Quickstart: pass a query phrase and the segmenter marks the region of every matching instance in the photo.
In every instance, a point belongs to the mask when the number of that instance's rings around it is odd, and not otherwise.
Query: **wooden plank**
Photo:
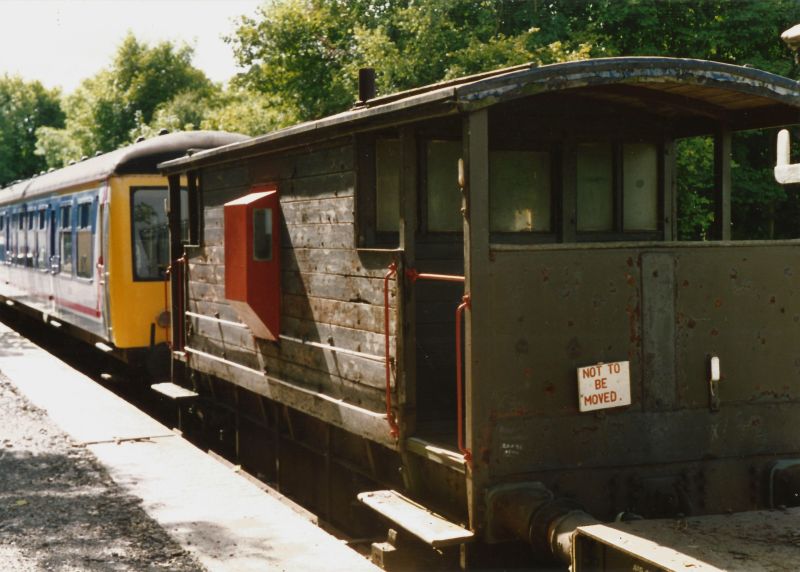
[[[353,196],[304,200],[285,200],[281,199],[281,215],[287,225],[304,224],[333,224],[354,223],[354,217],[355,201]]]
[[[332,424],[352,433],[357,434],[393,449],[397,449],[397,442],[390,436],[385,415],[341,401],[319,393],[287,383],[259,371],[245,367],[187,348],[188,360],[189,365],[197,370],[220,378]]]
[[[282,251],[282,264],[284,270],[308,273],[337,274],[349,276],[357,276],[381,279],[387,273],[388,267],[396,255],[395,253],[381,253],[358,251],[351,248],[339,249],[287,248]]]
[[[286,317],[282,322],[281,330],[285,335],[301,339],[321,342],[333,346],[347,349],[353,351],[376,355],[384,355],[384,335],[360,330],[303,320],[291,317]],[[392,337],[390,343],[394,342]]]
[[[437,548],[459,545],[473,540],[474,533],[449,521],[412,500],[393,490],[358,493],[358,500],[422,540],[432,547]]]
[[[354,224],[322,223],[313,224],[286,224],[283,236],[284,252],[289,248],[317,248],[340,249],[350,249],[354,247]],[[213,244],[208,239],[207,244]]]
[[[282,203],[296,200],[323,199],[345,197],[354,197],[355,177],[353,170],[348,170],[343,172],[326,172],[304,177],[298,176],[277,180]]]
[[[293,362],[225,344],[209,338],[190,336],[188,342],[189,347],[239,366],[268,374],[274,378],[316,392],[334,399],[340,400],[376,411],[382,411],[384,407],[384,386],[379,387],[342,378],[329,372],[318,370],[299,363]]]
[[[384,310],[383,305],[375,305],[347,302],[297,295],[285,294],[282,301],[282,310],[284,315],[304,320],[328,324],[383,334],[384,330]],[[390,319],[390,333],[394,333],[394,319]]]
[[[336,346],[322,347],[283,338],[279,344],[255,338],[247,327],[234,325],[227,321],[189,316],[190,329],[193,336],[210,340],[224,351],[237,350],[260,355],[266,358],[279,359],[312,368],[357,383],[361,383],[380,388],[384,386],[384,366],[383,353],[371,354],[374,358],[356,355],[351,352],[336,351],[343,348]]]
[[[298,272],[287,271],[282,273],[282,285],[283,293],[288,294],[304,295],[321,298],[376,305],[384,305],[384,281],[381,279],[361,277],[312,273],[302,274]],[[391,308],[395,305],[396,284],[390,282],[389,302]]]
[[[249,160],[249,166],[251,173],[250,181],[267,182],[303,178],[318,175],[353,171],[355,159],[352,144],[349,140],[336,142],[325,148],[302,148],[295,152],[272,155],[261,155]]]

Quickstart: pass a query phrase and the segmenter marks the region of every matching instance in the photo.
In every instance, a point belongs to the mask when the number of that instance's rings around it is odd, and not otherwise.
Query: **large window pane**
[[[623,180],[624,230],[628,231],[637,230],[657,230],[658,226],[658,154],[656,145],[647,143],[623,144]]]
[[[92,277],[92,239],[90,215],[91,213],[91,203],[83,203],[78,205],[78,225],[76,250],[77,268],[76,272],[79,277],[88,278]]]
[[[512,232],[551,231],[551,201],[550,154],[545,152],[517,151],[491,151],[490,156],[490,229],[495,232]]]
[[[432,231],[463,231],[463,225],[461,212],[462,198],[458,183],[458,161],[461,155],[461,143],[456,141],[430,141],[427,145],[426,153],[427,175],[427,207],[428,229]]]
[[[401,148],[399,140],[378,139],[375,145],[376,191],[376,230],[381,231],[399,231],[399,197],[400,175],[400,156]]]
[[[165,208],[165,204],[168,194],[166,188],[149,188],[134,190],[132,204],[133,248],[134,260],[134,280],[156,280],[163,279],[165,270],[169,262],[169,232]]]
[[[71,206],[61,206],[60,211],[60,269],[62,273],[68,274],[72,274],[73,266],[73,251]]]
[[[577,152],[577,231],[609,231],[613,229],[613,155],[611,145],[607,143],[579,144]]]

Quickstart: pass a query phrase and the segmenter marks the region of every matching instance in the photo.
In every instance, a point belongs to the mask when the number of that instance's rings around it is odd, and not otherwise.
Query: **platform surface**
[[[10,379],[33,404],[47,411],[50,418],[75,440],[86,445],[106,468],[113,479],[127,492],[141,499],[145,511],[211,572],[251,572],[268,570],[305,571],[377,571],[376,567],[342,542],[323,531],[279,501],[124,401],[20,336],[0,323],[0,372]]]

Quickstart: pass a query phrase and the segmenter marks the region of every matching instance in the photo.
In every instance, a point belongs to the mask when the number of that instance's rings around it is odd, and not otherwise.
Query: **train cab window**
[[[76,272],[77,276],[84,278],[91,278],[93,273],[92,270],[92,245],[91,220],[91,203],[87,202],[78,205],[78,216],[76,238],[76,251],[77,267]]]
[[[460,141],[438,141],[434,140],[427,143],[426,154],[427,228],[432,232],[463,232],[463,222],[461,213],[462,201],[462,195],[458,183],[458,163],[462,150]]]
[[[169,230],[165,205],[168,195],[167,188],[139,188],[133,190],[131,214],[132,218],[132,239],[134,280],[163,280],[165,271],[169,261]]]
[[[551,156],[548,152],[502,150],[489,152],[490,231],[494,232],[511,233],[528,232],[550,232],[552,228],[551,203]]]
[[[73,268],[73,250],[72,227],[72,210],[70,205],[60,206],[60,216],[59,233],[60,237],[59,244],[60,272],[66,274],[72,274]]]
[[[656,231],[658,227],[658,151],[656,145],[644,143],[624,144],[622,148],[623,168],[623,201],[624,209],[623,226],[625,231]]]

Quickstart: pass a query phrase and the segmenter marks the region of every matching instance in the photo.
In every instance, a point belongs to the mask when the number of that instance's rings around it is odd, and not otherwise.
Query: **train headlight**
[[[171,322],[171,317],[170,312],[165,310],[158,314],[156,318],[156,324],[162,328],[166,328],[170,326]]]

